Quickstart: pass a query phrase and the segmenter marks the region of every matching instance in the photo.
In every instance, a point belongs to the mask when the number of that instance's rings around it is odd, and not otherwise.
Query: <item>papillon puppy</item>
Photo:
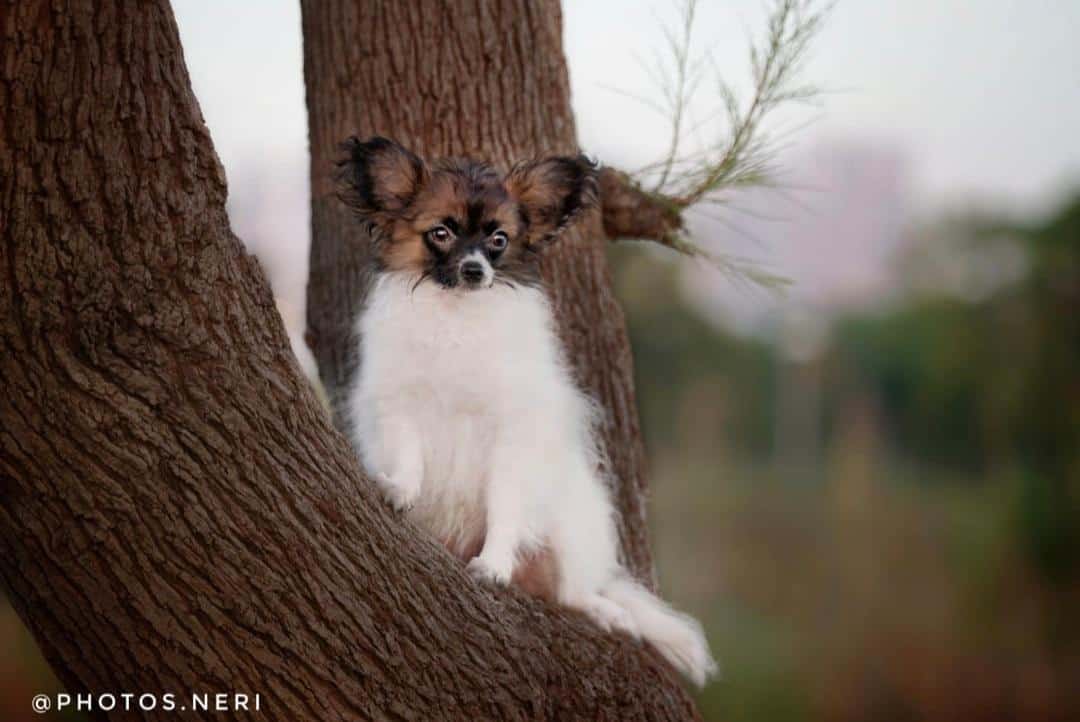
[[[570,224],[597,205],[596,167],[583,157],[555,157],[519,164],[504,177],[486,163],[455,159],[428,163],[389,139],[377,138],[348,140],[340,167],[343,198],[373,233],[376,276],[358,320],[359,370],[346,402],[354,441],[364,465],[392,505],[435,536],[482,581],[502,585],[511,583],[580,611],[606,630],[619,630],[648,641],[693,682],[701,685],[715,669],[701,626],[692,618],[674,610],[634,579],[617,561],[617,535],[596,432],[597,407],[578,387],[561,345],[539,268],[539,258]]]

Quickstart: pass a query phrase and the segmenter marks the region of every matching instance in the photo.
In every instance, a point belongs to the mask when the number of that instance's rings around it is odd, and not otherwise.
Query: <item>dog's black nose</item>
[[[463,263],[460,270],[462,278],[469,283],[477,283],[483,280],[484,276],[484,269],[480,261],[470,260]]]

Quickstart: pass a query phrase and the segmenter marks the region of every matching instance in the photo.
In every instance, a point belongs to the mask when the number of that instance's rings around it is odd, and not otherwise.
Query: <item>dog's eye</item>
[[[502,231],[497,231],[490,236],[489,243],[494,250],[504,250],[508,244],[508,237],[506,233]]]
[[[444,245],[452,240],[453,235],[447,227],[442,225],[438,225],[431,229],[427,232],[428,238],[433,242],[439,245]]]

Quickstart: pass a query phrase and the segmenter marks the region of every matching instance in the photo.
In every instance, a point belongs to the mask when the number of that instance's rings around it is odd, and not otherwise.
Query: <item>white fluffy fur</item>
[[[700,626],[694,619],[675,611],[639,584],[618,564],[612,507],[599,468],[593,429],[593,405],[577,387],[561,351],[546,296],[540,289],[496,284],[477,290],[449,290],[404,274],[390,273],[378,277],[359,322],[361,368],[348,402],[356,445],[369,472],[378,480],[389,500],[461,557],[481,549],[468,568],[478,578],[508,584],[520,555],[543,544],[553,552],[558,572],[557,598],[561,603],[584,612],[605,629],[617,628],[650,641],[669,661],[699,685],[716,669]]]

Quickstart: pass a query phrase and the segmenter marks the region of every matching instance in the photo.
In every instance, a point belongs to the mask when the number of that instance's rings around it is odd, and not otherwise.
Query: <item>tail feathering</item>
[[[663,657],[698,687],[702,687],[708,679],[718,673],[718,665],[711,655],[702,626],[695,618],[674,609],[639,583],[627,577],[620,577],[603,589],[602,594],[627,610],[636,623],[642,637],[659,651]]]

